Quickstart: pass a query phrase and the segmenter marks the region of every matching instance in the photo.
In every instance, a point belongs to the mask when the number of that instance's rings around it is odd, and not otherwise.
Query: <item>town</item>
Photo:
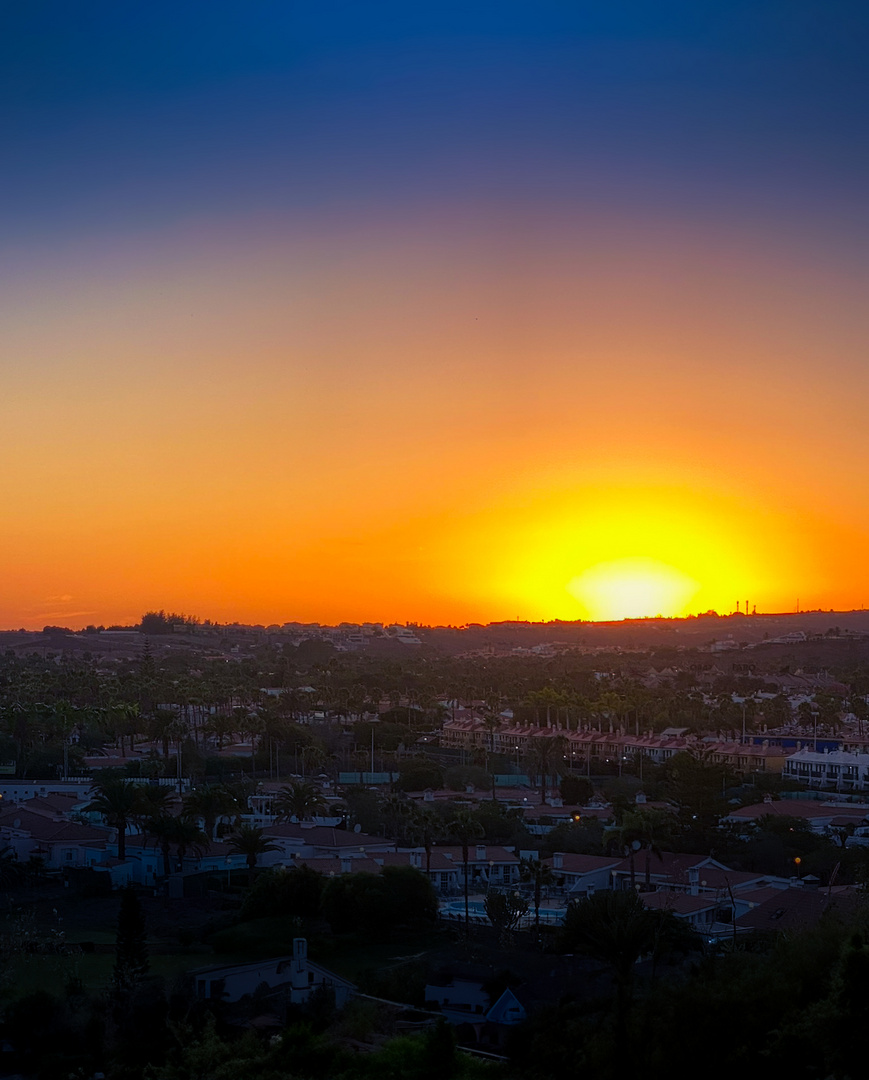
[[[869,857],[869,612],[718,616],[605,624],[504,624],[459,628],[407,626],[220,626],[150,611],[137,626],[3,633],[0,647],[0,870],[2,874],[3,1050],[10,1074],[194,1075],[196,1054],[301,1075],[378,1075],[391,1055],[412,1072],[427,1054],[446,1075],[557,1075],[562,1069],[546,1032],[556,1021],[573,1033],[573,1054],[602,1076],[635,1067],[655,1076],[677,998],[688,1011],[706,996],[736,993],[749,974],[759,989],[803,950],[823,952],[828,974],[804,1008],[820,1016],[831,1004],[863,926]],[[741,1053],[762,1043],[777,1062],[786,1058],[785,1042],[769,1051],[770,1030],[787,1019],[783,1011],[736,1042]],[[826,1062],[828,1037],[811,1051]]]

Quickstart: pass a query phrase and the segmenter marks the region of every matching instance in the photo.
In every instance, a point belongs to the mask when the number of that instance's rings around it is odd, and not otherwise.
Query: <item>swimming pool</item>
[[[448,920],[463,920],[465,912],[464,899],[451,899],[440,903],[439,909],[440,916]],[[541,923],[558,924],[563,922],[565,911],[564,907],[554,908],[541,906],[539,914]],[[486,914],[484,902],[478,899],[471,899],[468,905],[469,916],[473,921],[488,924],[489,920]],[[525,926],[533,925],[535,918],[533,905],[522,919],[520,925]]]

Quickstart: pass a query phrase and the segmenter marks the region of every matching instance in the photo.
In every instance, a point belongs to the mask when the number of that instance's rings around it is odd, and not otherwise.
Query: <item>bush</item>
[[[386,867],[381,874],[359,872],[329,879],[323,891],[322,912],[335,933],[362,931],[370,933],[389,932],[397,926],[418,921],[435,921],[437,914],[437,897],[426,875],[411,867]]]
[[[529,834],[524,822],[521,809],[508,809],[502,803],[491,800],[485,800],[480,802],[475,815],[484,831],[485,842],[496,844],[515,843],[526,844]]]
[[[289,869],[281,868],[265,871],[258,876],[245,898],[241,912],[241,920],[276,917],[314,918],[319,914],[325,880],[322,874],[306,866],[297,866]]]
[[[594,792],[593,786],[587,778],[571,774],[562,777],[559,789],[564,803],[568,806],[586,806],[593,796]]]
[[[244,953],[253,957],[263,957],[292,954],[294,938],[301,935],[301,927],[296,921],[278,918],[251,920],[214,933],[210,942],[215,952],[219,954]]]
[[[432,762],[423,760],[415,760],[402,765],[396,787],[402,791],[420,791],[427,788],[438,789],[443,788],[443,772],[440,766]]]
[[[551,830],[543,839],[543,850],[548,853],[558,852],[596,855],[603,854],[604,829],[600,822],[595,818],[589,818],[576,824],[560,825]]]

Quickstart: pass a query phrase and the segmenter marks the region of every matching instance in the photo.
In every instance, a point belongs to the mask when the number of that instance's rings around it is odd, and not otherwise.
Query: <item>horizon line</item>
[[[260,629],[294,627],[313,627],[336,628],[343,626],[392,626],[415,627],[426,630],[483,628],[517,626],[578,626],[595,627],[620,626],[638,623],[663,622],[671,623],[692,622],[702,619],[753,619],[795,617],[806,615],[852,615],[868,612],[865,607],[845,609],[820,608],[772,612],[746,612],[739,610],[724,613],[713,610],[677,616],[651,615],[609,620],[563,619],[495,619],[486,623],[473,621],[464,623],[426,623],[417,621],[381,620],[343,621],[335,623],[312,621],[289,620],[282,623],[222,622],[190,616],[171,625],[190,627],[191,632],[205,628],[221,629],[234,627]],[[95,628],[89,632],[141,632],[139,623],[87,624],[77,629],[57,623],[47,623],[41,628],[9,627],[0,629],[0,634],[37,634],[52,630],[86,635],[89,626]],[[144,636],[156,637],[165,636],[158,633],[145,633]]]

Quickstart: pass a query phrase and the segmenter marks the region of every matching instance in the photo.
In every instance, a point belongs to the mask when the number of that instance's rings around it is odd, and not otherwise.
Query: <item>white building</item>
[[[327,988],[334,992],[336,1007],[342,1007],[355,990],[355,986],[347,980],[308,959],[306,938],[296,938],[293,942],[293,956],[276,958],[245,964],[200,969],[191,973],[195,981],[197,997],[201,999],[214,998],[229,1002],[234,1002],[264,986],[273,991],[282,991],[291,1004],[304,1004],[314,991]]]
[[[840,791],[869,791],[869,754],[843,751],[820,752],[803,748],[787,758],[784,764],[782,773],[783,777],[798,781],[810,787],[833,789]]]

